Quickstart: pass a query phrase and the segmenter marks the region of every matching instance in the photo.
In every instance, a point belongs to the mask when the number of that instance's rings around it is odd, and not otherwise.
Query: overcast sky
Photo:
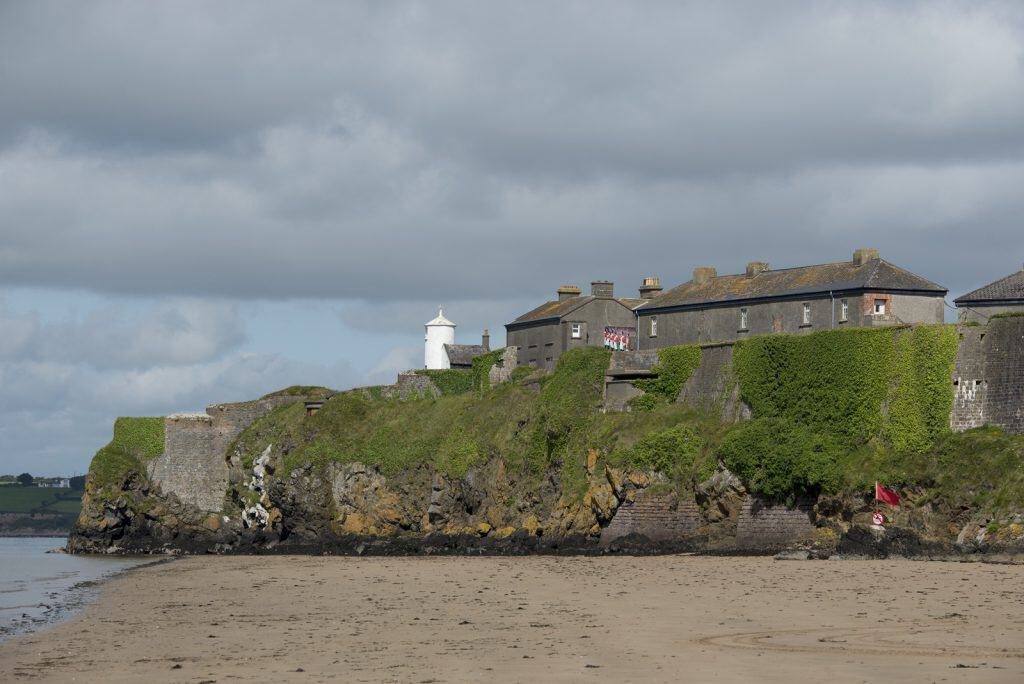
[[[117,415],[158,415],[253,397],[296,382],[344,387],[390,380],[397,370],[422,364],[422,326],[443,303],[461,342],[475,342],[484,326],[502,343],[502,324],[552,295],[557,286],[612,278],[619,294],[634,294],[643,276],[658,275],[668,287],[687,280],[696,264],[736,273],[750,260],[765,260],[778,267],[845,260],[857,246],[877,246],[883,257],[950,288],[950,298],[1021,268],[1024,252],[1024,7],[1020,2],[684,3],[522,2],[482,3],[0,2],[0,472],[82,473]]]

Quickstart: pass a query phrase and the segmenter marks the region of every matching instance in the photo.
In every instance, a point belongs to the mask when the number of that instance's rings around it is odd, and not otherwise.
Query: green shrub
[[[994,314],[988,318],[992,319],[996,319],[1011,318],[1024,317],[1024,312],[1015,311],[1013,312],[1003,312]]]
[[[660,472],[677,481],[696,474],[694,467],[701,463],[707,442],[692,426],[680,425],[666,430],[647,434],[630,447],[612,456],[618,463],[630,469],[654,470]],[[710,475],[710,472],[702,472],[698,475]]]
[[[499,349],[488,353],[477,356],[472,359],[472,365],[473,385],[476,390],[484,391],[490,388],[489,374],[491,369],[502,357],[505,349]]]
[[[741,425],[729,432],[718,447],[717,455],[729,469],[741,478],[750,490],[772,499],[788,499],[805,493],[834,492],[840,487],[842,473],[839,464],[842,454],[841,448],[830,438],[814,431],[806,426],[782,418],[758,418]]]

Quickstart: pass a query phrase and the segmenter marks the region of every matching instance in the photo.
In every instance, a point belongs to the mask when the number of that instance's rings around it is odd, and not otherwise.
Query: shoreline
[[[96,601],[107,584],[126,574],[150,566],[173,561],[173,557],[156,558],[149,556],[120,556],[116,558],[127,562],[138,561],[133,565],[128,565],[102,572],[97,576],[79,580],[68,586],[49,592],[45,601],[35,605],[13,606],[8,610],[43,610],[37,613],[27,612],[8,623],[0,625],[0,644],[23,635],[39,633],[60,624],[72,620]],[[47,555],[57,553],[74,556],[65,552],[61,546],[43,552]],[[51,539],[51,537],[40,536],[35,539]],[[23,537],[5,537],[9,539],[26,539]],[[62,572],[55,570],[59,576]]]
[[[693,555],[573,557],[330,557],[276,556],[187,556],[134,567],[102,583],[98,599],[70,619],[43,630],[0,642],[0,680],[32,677],[44,681],[180,681],[184,679],[315,681],[573,681],[588,680],[677,681],[683,671],[691,680],[748,681],[753,671],[761,681],[864,681],[884,672],[891,678],[984,682],[1019,681],[1024,675],[1024,642],[1019,631],[1024,598],[1014,589],[1024,583],[1024,566],[971,563],[923,563],[901,560],[850,563],[785,563],[762,557],[722,557]]]

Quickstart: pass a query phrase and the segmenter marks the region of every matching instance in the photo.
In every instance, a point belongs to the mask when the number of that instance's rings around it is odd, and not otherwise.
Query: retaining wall
[[[673,495],[652,495],[647,492],[641,491],[634,502],[621,505],[609,525],[602,530],[600,544],[606,545],[614,539],[636,532],[656,541],[683,539],[693,534],[703,523],[698,505],[693,501],[679,500]]]
[[[222,510],[228,482],[227,450],[233,440],[251,423],[276,408],[305,400],[303,396],[275,396],[251,402],[212,405],[202,414],[175,414],[165,418],[165,437],[164,452],[148,464],[149,477],[165,493],[173,493],[183,502],[204,511],[217,512]]]

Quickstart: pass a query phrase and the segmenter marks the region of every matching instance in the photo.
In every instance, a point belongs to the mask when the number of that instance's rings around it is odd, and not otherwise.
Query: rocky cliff
[[[251,402],[213,406],[204,414],[152,419],[119,419],[112,442],[97,453],[90,470],[83,510],[68,545],[73,552],[556,553],[699,551],[724,553],[792,551],[802,556],[907,554],[940,556],[982,552],[1018,553],[1024,546],[1024,439],[986,426],[958,434],[950,430],[958,349],[953,328],[792,337],[730,351],[724,380],[706,366],[722,363],[722,351],[683,350],[663,355],[634,386],[646,399],[621,412],[605,411],[605,381],[611,354],[601,349],[581,349],[565,355],[554,373],[516,371],[492,386],[487,367],[471,383],[435,378],[431,392],[398,392],[369,388],[334,394],[320,388],[294,388]],[[901,491],[905,506],[886,510],[891,522],[884,531],[871,528],[871,483],[879,478]],[[703,384],[729,401],[693,400]],[[782,372],[794,352],[807,355],[802,369]],[[776,382],[762,382],[758,374],[775,374]]]

